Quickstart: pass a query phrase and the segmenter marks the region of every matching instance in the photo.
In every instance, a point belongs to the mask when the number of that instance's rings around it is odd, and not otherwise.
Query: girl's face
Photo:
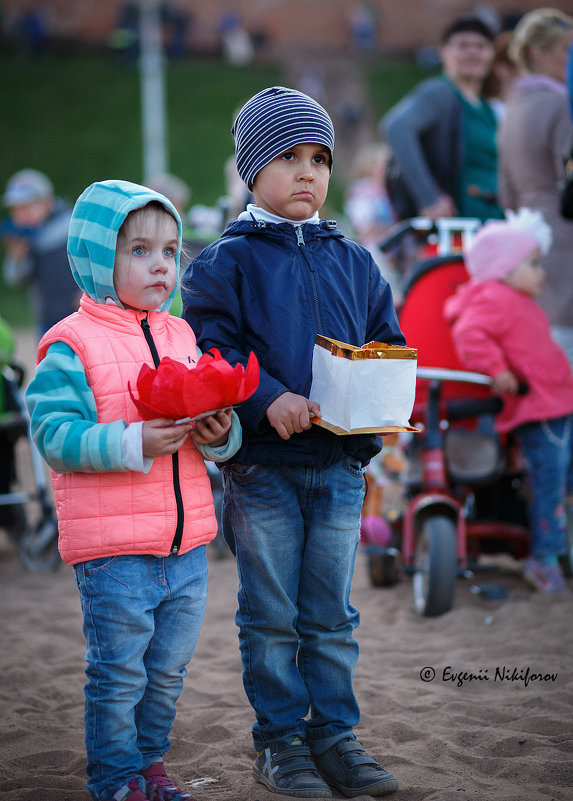
[[[258,172],[255,178],[252,190],[257,206],[277,215],[293,221],[301,221],[312,217],[324,204],[328,189],[330,174],[330,150],[322,145],[311,143],[304,143],[294,146],[276,157]]]
[[[538,247],[527,256],[507,275],[503,279],[504,283],[523,293],[532,297],[536,297],[541,290],[545,274],[542,264],[542,255],[541,251]]]
[[[174,289],[177,278],[176,256],[179,245],[178,226],[171,214],[159,208],[153,207],[145,207],[129,214],[120,229],[118,234],[114,267],[114,286],[118,296],[125,307],[140,310],[150,310],[160,307],[169,297]]]

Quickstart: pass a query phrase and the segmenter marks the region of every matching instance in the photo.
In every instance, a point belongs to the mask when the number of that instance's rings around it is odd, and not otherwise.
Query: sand
[[[409,578],[392,588],[371,587],[363,552],[357,562],[352,600],[361,611],[361,624],[357,632],[361,652],[355,684],[363,715],[357,733],[367,747],[400,781],[400,790],[393,796],[403,801],[493,799],[504,801],[559,801],[573,798],[573,703],[571,599],[550,599],[533,594],[523,583],[515,566],[506,562],[494,578],[510,590],[506,601],[487,601],[471,593],[472,580],[459,580],[453,610],[440,618],[421,618],[414,612]],[[84,648],[79,603],[72,570],[63,564],[55,574],[26,573],[10,543],[0,546],[0,606],[2,610],[0,776],[0,792],[6,800],[86,801],[83,735]],[[252,779],[251,711],[244,695],[234,619],[237,583],[234,560],[211,558],[210,591],[205,622],[180,702],[167,761],[169,772],[200,801],[269,801],[276,797]],[[202,778],[214,780],[197,787],[187,783]]]
[[[573,799],[573,592],[561,599],[544,598],[530,590],[521,579],[517,562],[499,558],[495,577],[480,575],[479,581],[494,581],[507,587],[508,598],[492,602],[470,592],[477,579],[458,579],[453,610],[439,618],[420,618],[414,611],[409,577],[390,589],[371,587],[364,551],[359,551],[352,600],[362,613],[357,635],[361,654],[354,681],[363,716],[356,733],[366,746],[400,781],[400,790],[391,797],[405,801],[563,801]],[[0,794],[8,801],[87,801],[83,736],[84,649],[79,602],[72,569],[63,564],[54,574],[28,573],[20,563],[14,547],[0,533],[0,607],[2,614],[0,661]],[[200,801],[270,801],[278,798],[252,779],[251,711],[243,691],[234,615],[236,606],[237,577],[233,557],[219,558],[211,551],[210,590],[204,626],[181,698],[166,761],[170,774]]]

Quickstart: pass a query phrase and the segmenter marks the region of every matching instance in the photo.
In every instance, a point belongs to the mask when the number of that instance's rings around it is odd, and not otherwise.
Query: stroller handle
[[[487,375],[475,372],[445,368],[421,367],[417,367],[417,377],[422,379],[444,381],[453,381],[485,386],[491,386],[493,382],[492,378]]]

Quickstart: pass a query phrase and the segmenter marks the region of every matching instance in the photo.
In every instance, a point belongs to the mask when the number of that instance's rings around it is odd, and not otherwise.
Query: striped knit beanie
[[[257,173],[277,156],[295,145],[310,142],[326,146],[331,151],[330,167],[331,171],[334,146],[334,129],[332,121],[323,107],[313,99],[302,92],[281,86],[275,86],[260,92],[247,101],[235,119],[231,132],[235,140],[237,168],[240,176],[250,189]]]

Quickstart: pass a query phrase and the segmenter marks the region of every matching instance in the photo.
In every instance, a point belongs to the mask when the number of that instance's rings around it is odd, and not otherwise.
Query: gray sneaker
[[[290,743],[283,741],[274,742],[263,750],[259,751],[253,767],[253,771],[255,779],[266,786],[271,792],[294,797],[311,798],[332,798],[332,792],[320,775],[312,759],[310,751],[300,738],[294,737]]]
[[[367,755],[362,744],[352,736],[337,742],[321,755],[313,755],[314,762],[322,775],[328,783],[339,790],[347,797],[366,795],[378,797],[394,792],[398,789],[398,782],[393,775],[384,770],[375,760]]]

